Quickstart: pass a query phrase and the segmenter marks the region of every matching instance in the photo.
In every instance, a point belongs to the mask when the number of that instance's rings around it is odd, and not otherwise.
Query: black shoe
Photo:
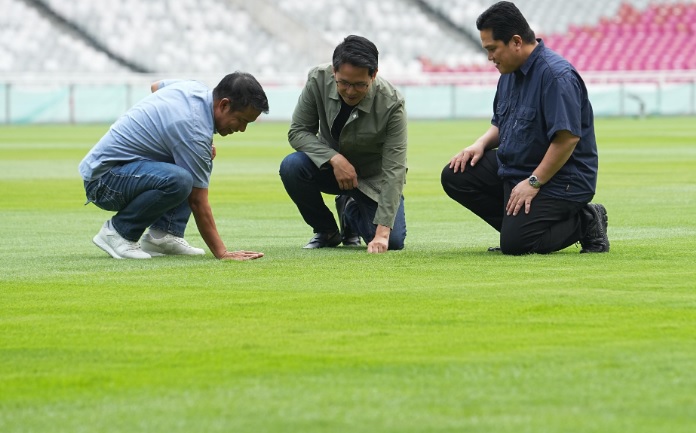
[[[585,234],[580,241],[582,248],[580,253],[601,253],[609,251],[610,245],[607,233],[608,221],[607,211],[603,205],[590,203],[585,206],[582,211],[587,221],[586,230]]]
[[[490,247],[486,250],[489,252],[501,252],[501,250],[500,246],[496,246],[494,247]]]
[[[312,249],[328,247],[335,247],[341,243],[341,236],[339,231],[336,231],[332,233],[316,233],[314,236],[303,248],[308,249]]]
[[[350,227],[345,218],[345,209],[349,206],[355,205],[355,200],[351,197],[344,195],[340,195],[336,197],[336,207],[338,215],[341,239],[344,246],[360,246],[361,244],[359,235],[353,232],[352,228]]]

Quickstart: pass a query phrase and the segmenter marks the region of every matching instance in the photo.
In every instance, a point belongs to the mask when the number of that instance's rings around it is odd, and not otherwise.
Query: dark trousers
[[[498,165],[495,150],[488,150],[474,167],[467,165],[464,172],[454,173],[448,164],[442,171],[441,182],[445,192],[453,199],[480,217],[500,233],[500,247],[503,254],[518,255],[532,253],[549,253],[563,249],[579,241],[583,233],[581,208],[586,204],[548,197],[540,193],[532,200],[530,214],[524,214],[524,206],[516,216],[506,214],[505,207],[515,183],[503,180],[497,175]]]
[[[376,226],[373,222],[379,204],[357,189],[347,190],[340,190],[332,169],[319,169],[304,152],[294,152],[286,157],[281,164],[279,172],[281,179],[288,194],[296,205],[306,223],[313,228],[315,233],[331,233],[338,230],[337,223],[331,210],[326,206],[321,193],[351,196],[355,201],[355,205],[346,208],[345,217],[348,224],[368,243],[373,239],[376,233]],[[406,235],[406,226],[403,195],[399,207],[389,239],[388,249],[393,250],[403,249]]]

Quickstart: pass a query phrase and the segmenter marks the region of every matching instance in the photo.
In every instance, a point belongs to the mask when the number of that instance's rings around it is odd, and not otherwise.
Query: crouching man
[[[229,251],[219,235],[208,199],[208,186],[216,151],[213,142],[214,134],[226,135],[241,132],[263,112],[268,113],[268,99],[258,81],[251,74],[236,72],[224,77],[212,91],[197,81],[165,80],[151,84],[152,94],[140,101],[117,120],[80,163],[79,168],[88,201],[105,210],[117,212],[92,239],[95,244],[114,258],[144,259],[164,255],[203,255],[205,250],[189,245],[183,235],[192,212],[200,234],[214,256],[219,259],[244,260],[260,258],[264,253],[245,251]]]

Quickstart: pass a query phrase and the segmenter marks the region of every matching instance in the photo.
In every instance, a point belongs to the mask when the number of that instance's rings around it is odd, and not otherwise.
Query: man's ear
[[[222,98],[221,101],[221,111],[226,112],[224,111],[229,111],[231,104],[230,100],[227,98]],[[228,110],[225,110],[226,109]]]

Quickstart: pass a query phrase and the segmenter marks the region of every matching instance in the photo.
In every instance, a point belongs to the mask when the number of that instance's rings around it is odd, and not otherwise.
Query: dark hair
[[[523,42],[530,44],[535,42],[535,34],[520,11],[513,3],[506,1],[501,1],[491,6],[478,17],[476,24],[478,30],[491,29],[493,40],[499,40],[506,44],[509,42],[514,35],[518,35],[522,38]]]
[[[214,101],[226,98],[230,99],[230,111],[242,111],[250,106],[259,112],[268,113],[269,109],[268,100],[266,95],[262,87],[255,77],[248,73],[237,71],[236,72],[226,75],[214,89],[213,94]]]
[[[378,68],[378,51],[374,43],[363,37],[354,35],[350,35],[343,40],[335,49],[333,55],[333,66],[336,71],[340,70],[340,66],[346,63],[350,64],[356,67],[360,67],[367,68],[370,76],[374,76]]]

